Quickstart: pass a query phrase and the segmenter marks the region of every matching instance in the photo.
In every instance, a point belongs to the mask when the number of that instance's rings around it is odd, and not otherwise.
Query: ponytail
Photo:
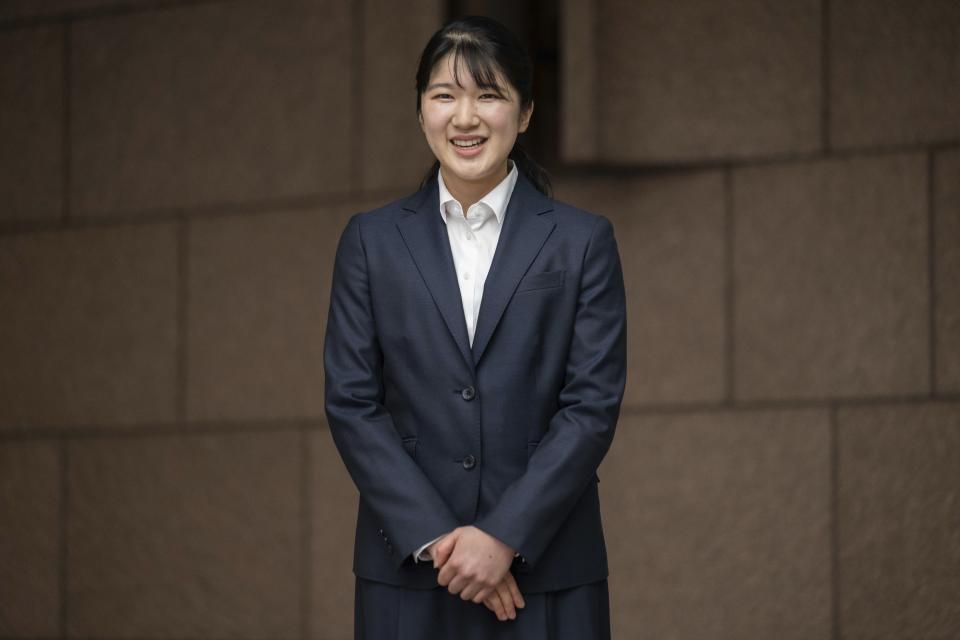
[[[422,179],[418,188],[420,190],[424,189],[428,185],[432,179],[435,179],[441,166],[439,160],[435,160],[432,166],[427,172]]]
[[[539,191],[547,197],[552,197],[552,185],[550,177],[547,171],[537,163],[533,159],[526,150],[522,147],[519,142],[515,143],[513,148],[508,157],[513,159],[519,171],[524,174],[537,189]]]

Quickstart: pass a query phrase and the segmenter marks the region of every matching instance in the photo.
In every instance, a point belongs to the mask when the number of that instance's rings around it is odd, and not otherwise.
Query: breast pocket
[[[518,293],[537,290],[557,288],[562,286],[564,281],[565,270],[556,270],[527,274],[520,282],[516,291]]]

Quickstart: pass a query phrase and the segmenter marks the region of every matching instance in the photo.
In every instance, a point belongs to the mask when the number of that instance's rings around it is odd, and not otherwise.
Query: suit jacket
[[[435,588],[437,572],[430,563],[413,564],[412,552],[425,542],[462,525],[473,524],[521,553],[511,568],[523,593],[561,589],[606,578],[608,569],[595,472],[611,444],[620,410],[626,373],[626,313],[622,269],[610,220],[546,197],[521,173],[514,188],[484,289],[472,349],[469,341],[449,240],[439,212],[437,178],[415,194],[350,218],[337,247],[324,351],[326,415],[333,440],[359,493],[353,565],[356,576],[411,588]]]

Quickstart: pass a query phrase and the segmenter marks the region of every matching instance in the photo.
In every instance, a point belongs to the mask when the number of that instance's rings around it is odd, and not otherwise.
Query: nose
[[[479,124],[479,119],[474,102],[473,100],[464,99],[459,101],[453,115],[453,126],[460,128],[470,128]]]

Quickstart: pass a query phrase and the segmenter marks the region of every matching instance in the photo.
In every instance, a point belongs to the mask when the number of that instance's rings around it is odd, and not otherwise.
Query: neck
[[[446,187],[450,193],[461,205],[464,216],[469,208],[488,193],[508,175],[509,163],[505,160],[501,168],[494,175],[479,181],[472,181],[462,180],[453,175],[449,175],[442,165],[440,170]]]

